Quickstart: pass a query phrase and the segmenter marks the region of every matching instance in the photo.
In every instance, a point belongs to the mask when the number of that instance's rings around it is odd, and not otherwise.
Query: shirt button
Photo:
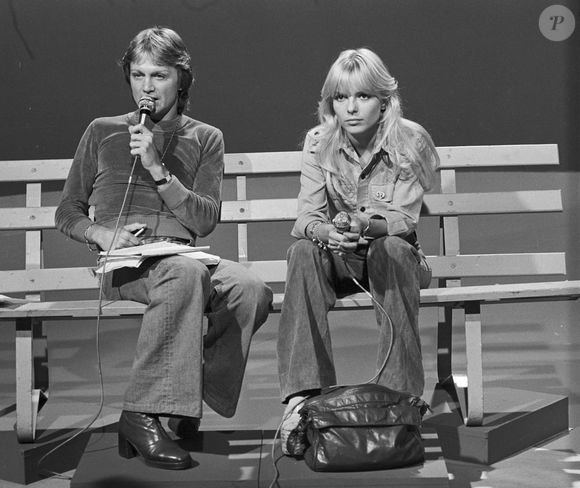
[[[377,191],[375,195],[376,195],[377,199],[384,199],[385,197],[385,193],[382,191]]]

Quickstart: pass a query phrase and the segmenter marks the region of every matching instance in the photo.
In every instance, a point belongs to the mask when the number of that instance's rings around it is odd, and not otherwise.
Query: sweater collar
[[[163,132],[172,132],[177,127],[178,129],[183,126],[182,114],[178,114],[177,116],[171,119],[167,120],[162,120],[156,123],[149,118],[147,120],[145,125],[152,130],[156,128]],[[136,125],[139,121],[139,110],[137,110],[128,114],[128,120],[131,125]]]

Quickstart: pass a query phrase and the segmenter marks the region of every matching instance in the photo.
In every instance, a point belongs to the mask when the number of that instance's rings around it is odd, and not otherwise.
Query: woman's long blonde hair
[[[331,67],[322,88],[318,109],[320,140],[320,152],[322,165],[334,174],[339,174],[340,170],[336,165],[338,150],[346,136],[338,121],[333,108],[333,101],[338,93],[352,93],[361,92],[378,97],[384,106],[379,122],[374,146],[388,146],[397,156],[397,164],[409,167],[417,176],[423,188],[427,190],[432,187],[435,173],[439,163],[436,149],[429,135],[421,126],[402,117],[402,110],[397,81],[390,73],[378,55],[366,48],[343,50]],[[417,145],[417,130],[423,135],[420,139],[424,140],[433,154],[432,158],[425,159],[424,153]]]

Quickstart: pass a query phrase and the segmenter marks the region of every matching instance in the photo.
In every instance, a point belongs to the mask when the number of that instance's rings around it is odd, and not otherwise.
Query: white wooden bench
[[[439,307],[437,370],[440,383],[452,384],[459,376],[452,371],[452,311],[459,308],[465,311],[468,407],[464,413],[465,423],[470,426],[481,425],[483,417],[482,304],[531,300],[577,299],[580,295],[580,281],[545,281],[566,276],[565,254],[561,251],[533,252],[511,252],[503,254],[461,254],[459,217],[492,214],[562,212],[563,208],[560,189],[462,193],[457,188],[456,171],[484,168],[501,168],[535,167],[559,164],[557,145],[535,145],[438,147],[441,160],[441,193],[425,196],[423,216],[438,218],[441,248],[438,255],[427,256],[439,286],[421,291],[421,306]],[[39,373],[37,356],[45,354],[42,344],[42,321],[96,318],[98,307],[97,300],[43,301],[44,292],[96,289],[97,284],[90,267],[48,268],[43,267],[43,232],[54,229],[55,207],[42,205],[43,190],[67,179],[71,159],[0,161],[0,183],[20,184],[25,192],[25,206],[0,209],[0,230],[25,232],[25,269],[0,271],[0,294],[19,297],[23,293],[28,303],[0,309],[0,320],[16,323],[16,397],[17,433],[20,442],[34,442],[37,413],[47,396],[48,378],[46,372]],[[235,179],[236,198],[222,203],[222,222],[237,224],[238,259],[270,283],[283,283],[285,279],[285,249],[280,250],[281,259],[273,260],[248,259],[253,254],[248,243],[248,225],[257,222],[293,221],[296,217],[296,198],[246,199],[249,179],[279,176],[298,177],[300,169],[300,152],[274,152],[269,153],[243,153],[226,155],[225,179]],[[144,305],[120,301],[107,303],[102,308],[102,317],[134,317],[143,314]],[[363,293],[341,299],[335,306],[339,309],[371,308],[370,300]],[[491,277],[518,280],[527,276],[526,283],[489,284],[462,286],[462,279]],[[275,293],[274,311],[279,311],[283,300],[283,293]]]

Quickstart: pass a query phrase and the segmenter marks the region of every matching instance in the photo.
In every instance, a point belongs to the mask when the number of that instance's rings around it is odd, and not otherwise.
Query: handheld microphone
[[[143,125],[146,121],[147,117],[149,117],[153,111],[155,107],[155,103],[153,99],[149,97],[145,96],[140,99],[138,104],[140,113],[139,118],[139,123]]]
[[[151,114],[155,108],[155,102],[151,97],[144,96],[139,99],[138,105],[139,109],[139,124],[143,125]],[[130,185],[132,180],[133,172],[134,168],[140,156],[136,155],[133,160],[133,163],[128,183]]]
[[[340,233],[349,232],[351,225],[351,218],[349,214],[344,211],[340,211],[334,218],[332,222],[338,232]]]

